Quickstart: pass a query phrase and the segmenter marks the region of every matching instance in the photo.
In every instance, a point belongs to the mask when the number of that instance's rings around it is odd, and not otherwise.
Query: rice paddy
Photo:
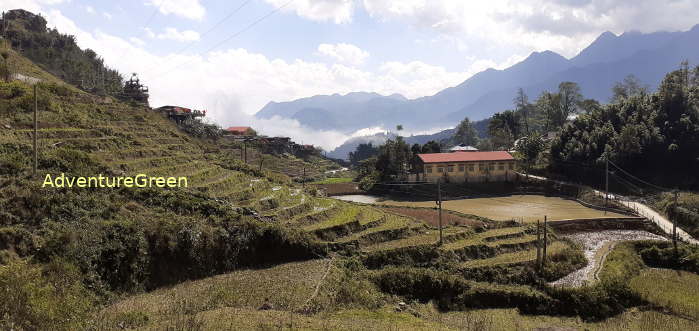
[[[514,219],[518,220],[522,219],[526,222],[535,222],[539,220],[543,221],[545,215],[551,221],[586,218],[607,218],[624,217],[625,215],[588,208],[575,201],[556,197],[550,197],[538,195],[514,195],[502,197],[449,200],[443,202],[442,208],[451,210],[466,214],[476,215],[500,221],[510,220]],[[395,206],[424,207],[434,207],[434,201],[405,201],[383,200],[380,204]]]

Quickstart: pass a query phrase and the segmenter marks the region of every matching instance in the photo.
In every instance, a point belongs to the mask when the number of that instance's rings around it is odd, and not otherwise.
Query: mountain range
[[[486,118],[497,112],[512,108],[512,99],[520,86],[533,100],[544,91],[555,91],[560,82],[569,81],[578,83],[585,98],[592,98],[605,103],[611,98],[611,87],[631,73],[652,89],[656,88],[666,73],[677,69],[683,60],[699,64],[699,24],[687,31],[644,33],[632,31],[617,36],[610,32],[603,33],[573,58],[568,59],[552,51],[535,52],[519,63],[502,70],[488,69],[478,73],[456,86],[444,89],[434,95],[413,99],[408,99],[398,94],[386,96],[375,93],[355,92],[344,95],[339,94],[314,96],[286,102],[270,102],[255,115],[259,118],[270,118],[276,116],[298,120],[301,124],[314,129],[333,130],[349,133],[363,128],[379,126],[391,128],[400,123],[409,131],[427,130],[454,126],[465,117],[469,117],[472,121]]]

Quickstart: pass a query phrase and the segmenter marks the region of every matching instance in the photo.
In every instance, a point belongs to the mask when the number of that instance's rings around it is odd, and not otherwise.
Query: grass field
[[[633,278],[630,284],[632,289],[638,293],[646,300],[656,305],[669,309],[674,313],[694,318],[699,320],[699,295],[696,291],[699,287],[699,275],[689,272],[664,269],[649,269],[641,271],[641,274]]]
[[[537,195],[514,195],[504,197],[451,200],[443,201],[443,208],[467,214],[471,214],[489,218],[495,220],[507,220],[523,218],[527,222],[543,221],[544,216],[553,221],[559,220],[583,218],[621,217],[625,215],[608,212],[606,214],[602,211],[586,207],[574,201],[564,199],[557,197],[549,197]],[[434,207],[434,201],[401,201],[385,200],[380,204],[395,206]]]

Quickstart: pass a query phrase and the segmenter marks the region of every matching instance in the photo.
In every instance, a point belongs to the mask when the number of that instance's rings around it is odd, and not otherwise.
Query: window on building
[[[437,166],[437,171],[438,173],[442,173],[444,172],[444,168],[440,166],[438,168]]]
[[[465,170],[465,165],[463,164],[459,164],[459,172],[464,172]]]
[[[495,165],[496,164],[491,162],[489,163],[488,164],[488,170],[494,170]]]
[[[510,170],[514,170],[514,162],[510,162],[509,164],[509,168]]]
[[[485,165],[483,163],[479,163],[479,171],[484,171],[485,169]]]
[[[500,162],[502,163],[498,163],[498,169],[500,170],[504,170],[505,168],[505,167],[504,163]]]
[[[468,168],[469,170],[469,172],[473,172],[474,170],[474,166],[473,164],[469,164]]]
[[[448,165],[448,172],[454,172],[454,165]]]
[[[432,166],[425,166],[425,172],[428,173],[432,173]]]

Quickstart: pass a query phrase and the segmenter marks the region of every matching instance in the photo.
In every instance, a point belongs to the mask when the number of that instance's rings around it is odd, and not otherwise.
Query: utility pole
[[[260,160],[259,169],[260,173],[262,171],[263,163],[263,156],[264,155],[260,154]]]
[[[437,184],[438,191],[437,198],[437,203],[436,201],[439,211],[438,210],[439,219],[439,245],[440,247],[443,243],[442,228],[442,207],[441,186],[441,181],[442,180],[438,179]]]
[[[244,162],[247,163],[247,140],[244,140]]]
[[[304,164],[303,169],[302,186],[304,188],[305,188],[306,174],[306,168]]]
[[[543,238],[544,243],[543,244],[543,251],[542,262],[542,266],[546,264],[545,263],[547,255],[547,242],[548,244],[547,237],[547,216],[545,216],[544,219]]]
[[[33,144],[34,155],[33,164],[33,175],[35,178],[37,174],[38,160],[38,148],[37,144],[38,126],[38,107],[37,90],[37,86],[38,85],[34,84],[34,99],[35,103],[34,112],[34,121]]]
[[[536,265],[537,271],[540,271],[541,265],[541,243],[540,224],[540,220],[537,219],[537,224],[536,233],[537,237],[536,246],[536,251],[537,255],[536,260]]]
[[[609,172],[608,168],[609,164],[609,158],[607,155],[605,158],[606,162],[605,163],[605,209],[604,213],[605,215],[607,214],[608,202],[608,195],[609,190],[608,186],[609,182],[609,175],[608,177]]]

